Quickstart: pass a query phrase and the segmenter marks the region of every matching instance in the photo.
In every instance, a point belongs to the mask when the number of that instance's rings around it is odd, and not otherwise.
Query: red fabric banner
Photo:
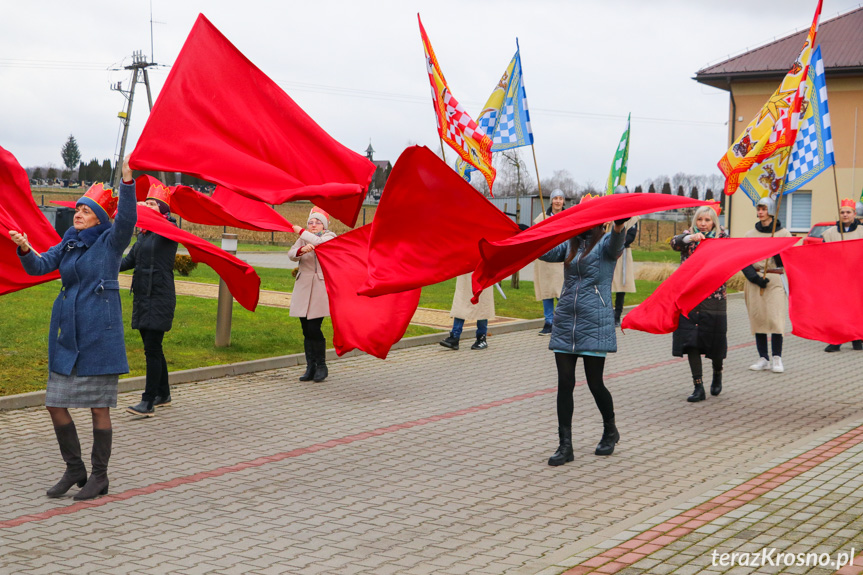
[[[375,167],[367,158],[343,146],[323,130],[274,82],[244,56],[201,14],[198,18],[169,74],[130,159],[130,166],[139,170],[183,172],[221,185],[272,205],[297,200],[310,200],[349,226],[354,225]]]
[[[793,328],[792,333],[799,337],[839,345],[854,340],[863,339],[863,297],[863,239],[805,245],[782,253],[782,259],[789,283],[789,314]]]
[[[368,279],[359,290],[362,295],[375,296],[409,290],[441,282],[474,270],[479,259],[478,241],[483,238],[502,239],[518,234],[518,226],[426,147],[409,147],[399,157],[388,179],[372,224],[368,258]]]
[[[202,194],[187,186],[180,185],[168,187],[173,191],[171,198],[171,209],[173,213],[192,223],[216,226],[227,226],[258,231],[274,231],[293,232],[292,224],[267,204],[243,196],[221,186],[217,187],[212,197]],[[157,179],[148,175],[141,175],[136,180],[136,196],[139,201],[144,201],[151,184],[163,184]]]
[[[154,210],[148,207],[139,205],[137,209],[138,219],[136,226],[182,244],[195,262],[204,263],[214,269],[220,277],[224,279],[229,290],[234,297],[242,306],[251,311],[255,310],[258,302],[260,289],[260,279],[252,266],[207,241],[176,227]],[[55,204],[74,207],[74,201],[51,201]]]
[[[28,177],[26,172],[11,153],[0,147],[0,295],[13,292],[60,278],[58,271],[42,276],[31,276],[24,271],[16,252],[17,246],[10,238],[9,232],[13,231],[26,233],[31,246],[40,253],[59,243],[61,239],[37,206],[32,196]]]
[[[342,235],[319,246],[315,251],[324,273],[334,331],[333,344],[339,356],[354,349],[359,349],[378,358],[385,359],[391,347],[403,336],[418,305],[421,291],[417,289],[372,298],[356,294],[358,289],[367,278],[367,260],[371,228],[370,224]]]
[[[795,237],[778,238],[743,238],[709,239],[702,241],[691,256],[644,301],[624,317],[620,327],[624,329],[634,329],[656,334],[670,333],[677,329],[680,314],[688,315],[695,307],[742,268],[782,252],[783,263],[791,247],[800,240]],[[781,281],[778,275],[770,275],[771,281]]]
[[[481,260],[473,275],[473,302],[478,301],[479,294],[485,289],[521,269],[560,243],[597,225],[619,219],[665,210],[709,205],[713,203],[677,196],[661,194],[640,194],[630,193],[598,197],[572,207],[529,228],[516,236],[500,241],[487,237],[483,238],[479,245]]]

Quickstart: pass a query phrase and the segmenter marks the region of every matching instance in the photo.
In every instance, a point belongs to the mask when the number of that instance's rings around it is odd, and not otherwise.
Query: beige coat
[[[336,234],[330,231],[326,231],[320,236],[316,236],[305,229],[289,251],[289,259],[299,262],[297,277],[291,299],[290,312],[290,317],[303,317],[312,319],[329,316],[329,303],[324,280],[324,276],[315,252],[311,251],[300,256],[297,255],[298,250],[306,244],[311,244],[317,246],[336,237]]]
[[[472,321],[484,319],[492,319],[495,315],[493,291],[493,286],[486,289],[481,293],[478,303],[474,306],[470,301],[472,294],[472,272],[457,277],[456,282],[456,287],[450,317],[463,319],[467,321]]]
[[[536,300],[540,301],[544,299],[559,298],[563,283],[564,277],[564,264],[561,262],[544,262],[537,259],[534,263],[534,288]],[[548,216],[544,213],[540,213],[532,223],[537,224],[544,220]]]
[[[825,242],[829,242],[842,241],[842,235],[837,226],[834,226],[825,231],[822,236]],[[845,232],[844,236],[844,240],[863,239],[863,225],[859,224],[853,232]]]
[[[747,281],[744,288],[745,301],[749,317],[751,333],[781,334],[785,332],[785,319],[788,314],[788,306],[787,297],[780,274],[767,273],[769,282],[762,295],[760,286]],[[772,237],[770,233],[763,233],[751,228],[744,237],[753,238],[761,237],[766,238]],[[752,265],[760,276],[764,269],[765,260],[761,260]],[[775,237],[791,237],[791,232],[784,228],[775,232]],[[775,260],[772,256],[767,262],[767,270],[777,268]]]
[[[625,248],[622,255],[618,258],[613,277],[611,291],[615,292],[636,293],[635,274],[634,263],[631,248]],[[639,219],[637,216],[629,219],[624,225],[624,234],[633,226],[638,223]],[[623,272],[625,267],[626,273],[626,280],[624,283]]]

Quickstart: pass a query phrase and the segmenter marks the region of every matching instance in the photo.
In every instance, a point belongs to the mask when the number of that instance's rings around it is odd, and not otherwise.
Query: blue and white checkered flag
[[[808,104],[812,114],[805,114],[799,126],[797,137],[791,151],[784,194],[788,194],[800,188],[826,169],[835,163],[824,67],[819,45],[813,53],[807,80],[810,84],[810,94]]]
[[[512,76],[503,102],[497,114],[494,132],[492,138],[492,152],[502,151],[518,147],[532,145],[534,141],[531,126],[519,50],[517,42],[517,51],[514,58],[515,62],[512,72]]]

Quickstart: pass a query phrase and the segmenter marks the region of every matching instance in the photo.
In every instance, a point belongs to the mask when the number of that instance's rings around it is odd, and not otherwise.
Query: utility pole
[[[127,101],[126,111],[121,111],[118,115],[123,125],[123,130],[118,158],[117,158],[113,181],[113,185],[115,189],[120,185],[122,168],[131,116],[135,90],[140,73],[146,88],[149,107],[152,111],[153,103],[151,90],[147,68],[158,65],[154,62],[148,62],[142,50],[133,52],[131,65],[125,66],[125,69],[132,71],[131,85],[128,92],[122,90],[121,82],[111,86],[111,90],[118,91],[126,97]],[[165,174],[160,172],[160,179],[166,184]]]

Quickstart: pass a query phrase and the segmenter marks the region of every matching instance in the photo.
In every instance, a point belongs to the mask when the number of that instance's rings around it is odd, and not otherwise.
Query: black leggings
[[[757,349],[760,356],[769,360],[767,341],[767,334],[761,333],[756,333],[755,336]],[[771,334],[771,339],[772,355],[781,357],[782,353],[783,339],[783,334]]]
[[[305,339],[311,341],[325,341],[325,339],[321,328],[324,317],[309,319],[300,316],[300,320],[303,334]]]
[[[558,378],[557,411],[559,426],[564,427],[571,427],[574,407],[573,394],[575,383],[575,371],[578,355],[565,353],[555,353]],[[613,399],[603,382],[603,376],[605,357],[581,356],[583,360],[585,373],[589,388],[602,415],[604,422],[614,421]]]
[[[686,348],[686,350],[693,379],[702,379],[703,377],[701,355],[697,349],[693,350],[692,348]],[[723,361],[720,357],[719,359],[712,359],[713,372],[722,372],[723,366]]]
[[[142,401],[153,402],[157,396],[167,399],[170,395],[169,379],[167,365],[164,355],[162,345],[165,332],[155,330],[139,329],[144,347],[146,366],[145,390],[142,396]]]

